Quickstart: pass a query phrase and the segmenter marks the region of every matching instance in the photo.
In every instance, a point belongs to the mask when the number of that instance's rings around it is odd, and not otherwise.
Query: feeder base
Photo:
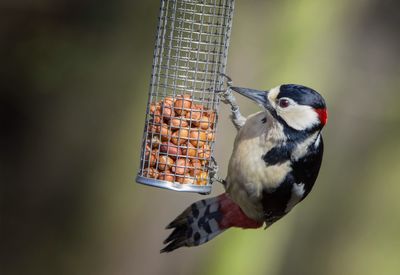
[[[167,181],[158,180],[146,178],[147,177],[137,176],[135,181],[141,184],[142,184],[170,190],[184,192],[190,192],[202,194],[206,195],[211,193],[211,185],[206,185],[202,186],[185,184],[175,183]]]

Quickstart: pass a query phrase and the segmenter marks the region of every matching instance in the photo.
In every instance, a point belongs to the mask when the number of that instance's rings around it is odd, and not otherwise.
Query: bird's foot
[[[213,91],[218,94],[219,94],[220,97],[222,102],[231,106],[231,119],[236,129],[238,130],[245,124],[246,120],[246,119],[240,112],[239,107],[233,94],[231,88],[233,84],[232,78],[228,76],[225,74],[221,74],[226,80],[225,84],[223,85],[227,88],[217,91]]]
[[[227,88],[229,88],[233,86],[233,82],[232,78],[227,75],[223,73],[219,74],[226,79],[226,83],[225,84]]]
[[[223,87],[222,89],[218,90],[214,90],[214,88],[209,88],[209,90],[210,90],[217,94],[221,97],[221,101],[227,104],[229,104],[229,102],[226,98],[233,92],[229,88],[233,86],[233,83],[232,78],[223,73],[221,73],[220,76],[222,76],[225,80],[222,85]]]
[[[225,81],[224,80],[223,86],[224,88],[214,92],[217,93],[221,97],[221,101],[226,104],[230,104],[232,107],[232,103],[230,99],[229,101],[229,98],[232,94],[230,87],[232,87],[233,83],[232,78],[223,73],[219,74],[222,76]]]

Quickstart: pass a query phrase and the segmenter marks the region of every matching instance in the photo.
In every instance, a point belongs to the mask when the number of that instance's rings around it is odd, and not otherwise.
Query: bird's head
[[[254,101],[262,106],[267,111],[278,121],[297,131],[310,131],[322,129],[327,122],[327,110],[325,102],[323,98],[319,93],[312,89],[304,86],[291,84],[284,84],[267,91],[262,91],[245,88],[235,87],[231,87],[232,90]]]

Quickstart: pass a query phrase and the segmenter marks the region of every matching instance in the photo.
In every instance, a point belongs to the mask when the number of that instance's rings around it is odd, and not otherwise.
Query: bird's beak
[[[248,98],[264,107],[265,109],[270,110],[271,110],[271,105],[268,99],[268,91],[261,91],[247,88],[235,87],[230,87],[232,90]]]

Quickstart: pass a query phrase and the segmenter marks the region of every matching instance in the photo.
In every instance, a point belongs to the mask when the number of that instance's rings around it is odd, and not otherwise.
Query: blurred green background
[[[323,165],[318,181],[311,195],[285,218],[267,230],[249,230],[231,229],[211,242],[197,248],[181,249],[171,254],[159,254],[163,239],[167,236],[164,226],[190,203],[203,197],[196,194],[181,194],[135,184],[151,68],[159,1],[48,0],[28,1],[1,0],[0,7],[1,91],[0,96],[1,156],[0,179],[1,187],[0,274],[175,274],[256,274],[305,274],[309,275],[364,274],[399,274],[400,270],[400,126],[399,94],[400,70],[399,1],[391,0],[323,0],[277,1],[237,0],[227,70],[236,85],[265,89],[284,83],[299,83],[315,88],[326,98],[329,109],[329,123],[324,131],[326,150]],[[228,118],[228,107],[222,106],[216,146],[221,176],[225,175],[235,131]],[[238,98],[244,114],[256,112],[259,108],[242,98]],[[215,185],[212,195],[222,193],[222,187]]]

